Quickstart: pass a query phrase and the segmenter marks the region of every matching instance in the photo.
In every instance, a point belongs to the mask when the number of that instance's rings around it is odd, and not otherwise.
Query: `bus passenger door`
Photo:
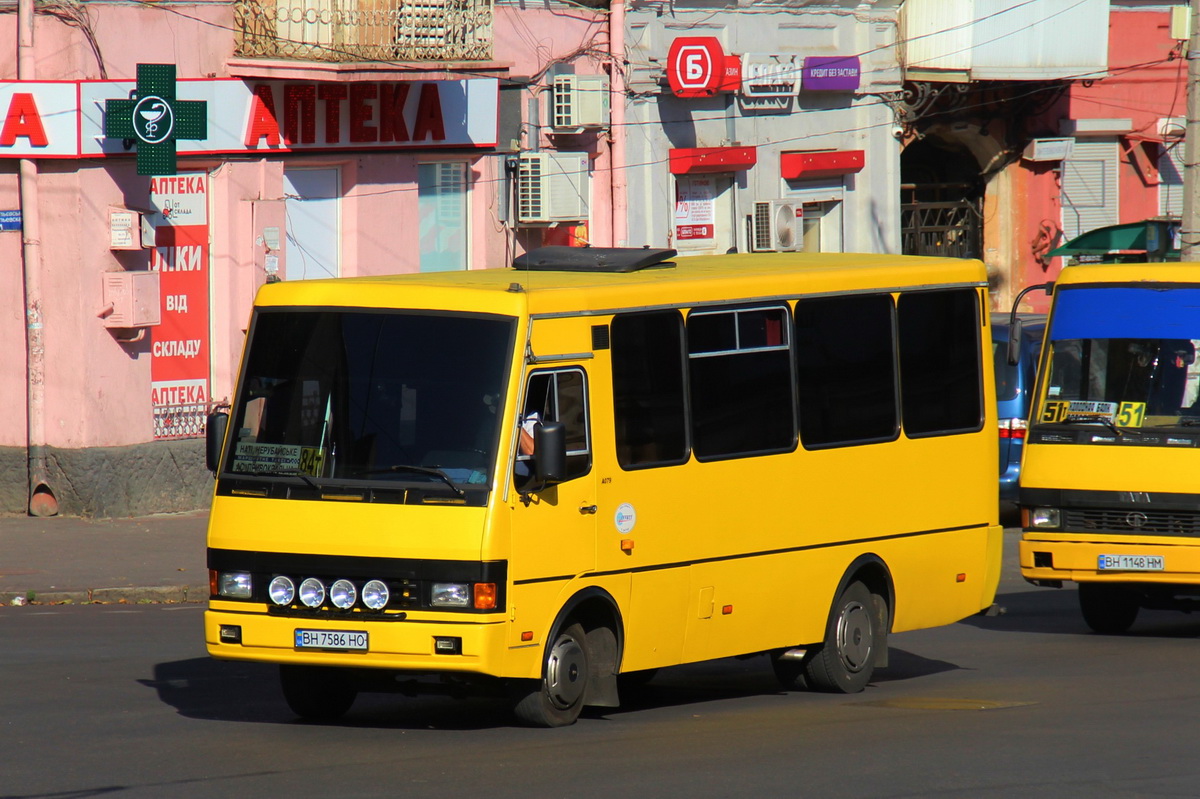
[[[513,496],[511,577],[515,585],[514,612],[520,628],[522,620],[536,626],[528,614],[532,606],[539,612],[557,610],[572,578],[595,570],[595,480],[592,469],[592,448],[588,376],[583,366],[559,366],[551,368],[533,368],[526,372],[524,402],[521,415],[518,450],[513,470],[515,492]],[[552,420],[563,423],[566,429],[567,457],[566,479],[557,485],[542,487],[536,483],[536,451],[531,451],[535,426]]]

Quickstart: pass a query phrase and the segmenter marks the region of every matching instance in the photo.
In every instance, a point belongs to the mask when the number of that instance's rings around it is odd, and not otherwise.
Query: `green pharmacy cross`
[[[137,64],[137,87],[129,99],[111,99],[106,101],[104,133],[106,137],[137,141],[137,171],[139,175],[159,176],[176,174],[176,140],[202,140],[207,138],[207,102],[176,100],[176,67],[172,64]]]

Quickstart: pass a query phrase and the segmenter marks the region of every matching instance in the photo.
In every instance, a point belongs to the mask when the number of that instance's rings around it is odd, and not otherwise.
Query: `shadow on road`
[[[996,595],[996,604],[1005,609],[1002,615],[969,617],[960,623],[988,630],[1003,632],[1055,634],[1066,635],[1096,635],[1085,623],[1079,608],[1077,592],[1072,584],[1060,589],[1046,588],[1032,588],[1028,591],[1001,593]],[[1124,637],[1190,638],[1200,636],[1200,619],[1196,615],[1173,611],[1158,611],[1142,609],[1132,628]]]
[[[141,684],[158,692],[159,699],[187,718],[267,724],[302,724],[287,707],[279,687],[275,665],[218,661],[207,657],[156,664],[153,679],[141,680]],[[649,684],[622,688],[620,709],[602,708],[584,710],[592,718],[645,710],[707,703],[782,694],[766,654],[661,669]],[[338,726],[374,728],[465,730],[514,726],[508,702],[500,692],[464,689],[453,693],[362,693]],[[913,679],[958,669],[955,664],[922,657],[892,646],[888,668],[876,671],[873,684]],[[425,687],[439,688],[435,682]]]

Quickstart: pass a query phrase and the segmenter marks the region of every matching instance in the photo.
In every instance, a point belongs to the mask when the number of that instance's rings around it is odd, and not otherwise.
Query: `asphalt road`
[[[880,797],[1073,797],[1196,796],[1200,777],[1192,736],[1200,710],[1196,673],[1200,621],[1176,613],[1144,613],[1128,637],[1101,637],[1086,631],[1071,590],[1034,589],[1009,570],[1000,593],[1005,615],[973,618],[948,627],[892,636],[891,664],[862,695],[843,696],[780,692],[763,656],[667,669],[619,710],[591,712],[569,729],[541,730],[513,727],[505,706],[495,699],[364,695],[338,726],[297,723],[286,709],[272,667],[212,661],[203,652],[200,605],[50,606],[0,609],[0,799],[108,797],[317,796],[537,796],[672,797],[773,795]]]

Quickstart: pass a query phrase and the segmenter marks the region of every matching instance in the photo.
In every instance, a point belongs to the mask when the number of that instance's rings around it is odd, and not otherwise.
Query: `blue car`
[[[1022,313],[1018,315],[1022,322],[1022,338],[1018,362],[1014,365],[1009,363],[1008,346],[1010,318],[1009,313],[992,313],[991,318],[993,351],[999,422],[999,498],[1004,501],[1015,501],[1017,497],[1019,473],[1035,377],[1046,321],[1045,314]]]

